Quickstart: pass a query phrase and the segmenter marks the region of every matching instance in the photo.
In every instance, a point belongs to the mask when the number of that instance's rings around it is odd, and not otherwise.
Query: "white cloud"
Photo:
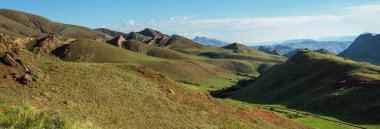
[[[364,32],[375,32],[380,30],[380,26],[377,25],[380,21],[377,17],[380,17],[380,4],[374,4],[370,5],[366,5],[343,7],[338,8],[336,12],[332,12],[328,15],[302,16],[261,17],[243,18],[204,19],[199,19],[193,16],[172,17],[167,19],[159,20],[152,19],[146,22],[138,22],[130,20],[125,23],[106,26],[108,28],[124,32],[137,31],[147,28],[153,28],[169,34],[180,34],[191,38],[195,36],[207,36],[233,42],[237,41],[247,43],[289,39],[294,38],[316,38],[330,36],[349,35],[358,34]]]
[[[370,14],[374,14],[378,15],[380,12],[380,4],[370,4],[368,5],[363,5],[355,6],[343,7],[342,9],[345,13],[353,15],[357,15]]]

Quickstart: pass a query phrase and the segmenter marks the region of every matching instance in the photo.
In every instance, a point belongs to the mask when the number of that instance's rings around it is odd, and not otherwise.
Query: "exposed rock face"
[[[20,83],[25,85],[29,85],[31,82],[36,81],[36,78],[42,77],[42,73],[38,69],[34,68],[31,67],[24,62],[20,56],[20,50],[19,52],[20,47],[19,42],[20,44],[20,40],[17,41],[13,40],[18,38],[14,37],[11,37],[6,35],[0,34],[0,52],[1,54],[0,59],[1,63],[2,63],[13,69],[13,73],[8,73],[9,74],[4,76],[6,77],[11,76],[12,78]],[[7,73],[3,73],[6,74],[8,74]]]
[[[122,35],[119,36],[107,42],[109,43],[109,44],[123,48],[125,48],[123,44],[124,44],[126,40],[124,38]]]
[[[183,48],[195,48],[199,49],[204,47],[204,46],[191,40],[181,36],[177,35],[170,36],[149,28],[147,28],[139,32],[132,32],[125,35],[120,35],[112,40],[106,41],[110,44],[119,47],[128,49],[133,51],[138,52],[145,54],[148,54],[149,48],[152,47],[163,47],[172,49]],[[115,33],[117,32],[113,32],[111,33]]]
[[[43,38],[36,41],[35,47],[34,51],[37,53],[49,53],[55,49],[66,44],[68,44],[75,40],[76,39],[66,39],[62,37],[53,35],[49,35],[49,36]]]
[[[7,65],[10,66],[20,66],[19,62],[17,61],[16,60],[13,53],[9,52],[6,52],[3,57],[1,57],[2,62]]]

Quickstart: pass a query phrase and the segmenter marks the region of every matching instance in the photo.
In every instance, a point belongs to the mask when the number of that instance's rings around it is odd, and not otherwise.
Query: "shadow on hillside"
[[[237,97],[233,97],[234,93],[247,87],[255,82],[256,78],[251,78],[253,79],[245,80],[240,80],[237,84],[225,89],[218,90],[214,91],[210,91],[210,95],[215,98],[222,98],[220,99],[228,98],[234,100],[251,104],[264,105],[262,106],[278,105],[282,105],[289,109],[298,110],[298,111],[310,113],[316,116],[322,116],[331,117],[339,120],[344,122],[359,125],[376,125],[380,124],[380,121],[375,119],[367,118],[360,118],[356,116],[343,115],[339,113],[337,113],[341,111],[337,108],[337,112],[333,112],[323,111],[312,109],[306,108],[302,108],[293,104],[288,103],[284,103],[266,102],[262,100],[260,101],[261,100],[256,101],[250,98],[251,99],[242,99]]]

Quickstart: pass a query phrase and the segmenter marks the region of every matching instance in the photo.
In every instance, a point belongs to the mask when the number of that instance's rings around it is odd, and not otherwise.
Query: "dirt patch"
[[[236,115],[234,116],[248,123],[256,123],[258,122],[251,118],[249,115],[246,115],[248,114],[241,111],[242,110],[238,110],[236,111],[232,114]]]
[[[0,114],[3,113],[7,112],[6,111],[5,108],[1,107],[0,108]]]

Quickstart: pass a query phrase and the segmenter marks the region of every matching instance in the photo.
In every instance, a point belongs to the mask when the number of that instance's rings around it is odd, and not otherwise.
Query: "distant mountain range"
[[[323,37],[316,40],[323,41],[329,41],[344,42],[353,41],[358,37],[356,36],[334,36],[330,37]]]
[[[196,36],[193,40],[194,41],[202,44],[206,46],[214,46],[219,47],[224,46],[228,44],[227,42],[215,39],[213,39],[205,37]]]
[[[299,39],[295,40],[291,40],[285,41],[284,42],[280,44],[269,45],[255,46],[251,46],[254,48],[259,49],[261,46],[261,49],[263,49],[262,47],[270,48],[283,53],[286,54],[290,53],[298,49],[302,49],[304,48],[315,51],[313,50],[325,49],[335,54],[337,54],[341,52],[347,48],[353,42],[349,41],[345,42],[329,41],[319,41],[308,39]]]
[[[380,35],[378,34],[374,34],[366,33],[368,34],[363,34],[358,37],[347,49],[338,55],[339,56],[353,60],[367,62],[375,64],[380,65]]]

